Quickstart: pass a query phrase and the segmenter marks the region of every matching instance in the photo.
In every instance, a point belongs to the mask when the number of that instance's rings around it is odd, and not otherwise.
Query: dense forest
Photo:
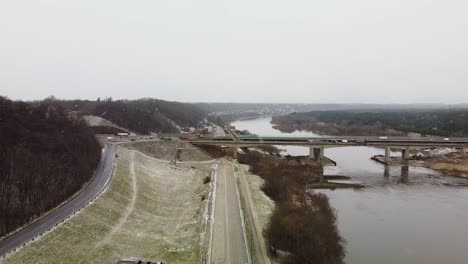
[[[457,137],[468,136],[468,109],[442,109],[438,110],[430,109],[426,110],[421,109],[417,110],[397,110],[363,111],[317,111],[302,113],[294,113],[287,115],[274,117],[272,122],[277,125],[280,130],[293,130],[297,129],[308,130],[326,133],[331,135],[340,134],[368,134],[373,132],[380,133],[390,132],[390,135],[401,134],[396,131],[418,133],[425,135],[447,136]]]
[[[144,134],[163,132],[164,133],[179,132],[178,126],[195,126],[206,117],[206,111],[193,104],[176,102],[172,102],[155,99],[121,100],[115,100],[109,99],[92,101],[86,100],[58,100],[49,97],[46,101],[62,106],[71,111],[77,111],[84,115],[93,115],[101,117],[110,121],[121,127],[125,128],[133,132]]]
[[[0,96],[0,236],[8,233],[55,207],[70,197],[79,190],[91,179],[100,159],[101,149],[99,142],[95,139],[94,135],[81,118],[72,114],[64,108],[47,102],[33,103],[15,102]]]

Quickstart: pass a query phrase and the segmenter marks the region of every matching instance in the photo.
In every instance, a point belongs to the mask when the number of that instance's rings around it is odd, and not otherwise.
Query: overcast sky
[[[122,1],[118,0],[41,1],[1,0],[0,5],[0,94],[15,99],[39,99],[52,95],[61,98],[83,98],[94,99],[98,97],[129,98],[151,97],[181,101],[339,103],[457,103],[468,102],[468,0],[328,0],[324,1],[262,0],[181,0]]]

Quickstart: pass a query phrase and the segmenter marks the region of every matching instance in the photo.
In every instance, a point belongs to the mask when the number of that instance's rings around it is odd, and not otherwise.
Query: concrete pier
[[[390,161],[390,151],[391,151],[390,147],[385,147],[385,162],[389,163]]]
[[[405,147],[407,148],[402,149],[402,161],[403,163],[407,163],[409,161],[410,151],[409,147]]]
[[[324,147],[310,147],[309,153],[309,157],[315,161],[319,162],[323,161],[324,157]]]
[[[409,174],[409,166],[401,166],[401,176],[399,181],[400,183],[404,183],[405,184],[409,182],[409,178],[408,180]]]
[[[384,176],[386,177],[390,176],[390,166],[388,165],[384,165]]]
[[[237,159],[237,148],[235,147],[228,147],[230,148],[226,148],[226,152],[225,150],[226,156],[231,157],[234,159]]]

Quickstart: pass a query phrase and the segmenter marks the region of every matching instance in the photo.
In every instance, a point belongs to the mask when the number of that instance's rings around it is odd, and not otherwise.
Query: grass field
[[[168,263],[200,263],[205,254],[207,241],[202,234],[205,228],[202,222],[202,213],[208,201],[201,201],[201,196],[208,193],[208,185],[204,185],[201,180],[210,173],[200,170],[176,167],[166,162],[156,160],[140,153],[119,147],[117,165],[113,179],[109,188],[102,196],[71,219],[35,241],[28,244],[16,253],[10,255],[0,263],[116,263],[119,259],[133,257],[151,261],[162,260]]]

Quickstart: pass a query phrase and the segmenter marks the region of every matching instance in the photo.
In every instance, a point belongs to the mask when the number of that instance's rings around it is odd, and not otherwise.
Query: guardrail
[[[111,174],[108,180],[105,184],[103,188],[91,199],[86,203],[82,205],[76,210],[72,213],[60,220],[51,227],[47,228],[47,230],[38,234],[30,239],[30,240],[21,244],[21,245],[14,248],[5,253],[0,258],[4,259],[9,255],[16,252],[17,251],[28,244],[40,238],[44,235],[52,231],[70,219],[78,213],[89,205],[96,201],[99,197],[107,191],[113,175],[115,167],[115,158],[114,160],[110,174]],[[79,195],[77,195],[73,198],[75,198]]]

